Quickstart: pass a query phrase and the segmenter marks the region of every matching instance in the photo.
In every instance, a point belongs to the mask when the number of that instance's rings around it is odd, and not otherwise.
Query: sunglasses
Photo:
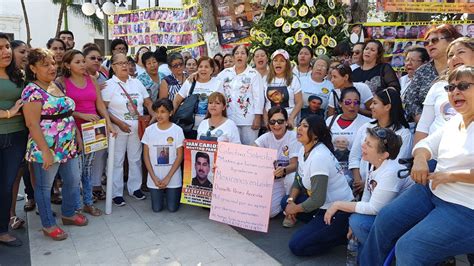
[[[435,38],[428,39],[424,41],[424,45],[427,46],[431,44],[436,45],[439,41],[445,39],[449,39],[445,37],[433,37]]]
[[[387,129],[385,128],[376,127],[371,131],[381,140],[382,140],[385,147],[386,149],[387,141],[387,134],[388,136]]]
[[[271,119],[270,121],[269,119],[269,124],[272,125],[278,124],[281,125],[285,123],[285,119],[276,119],[278,120]]]
[[[356,105],[354,106],[359,106],[360,104],[360,100],[353,100],[355,101],[349,100],[344,100],[344,105],[348,106],[352,104]]]
[[[104,61],[103,60],[103,58],[101,57],[92,56],[88,58],[91,60],[96,61],[96,60],[100,62]]]
[[[177,64],[171,65],[172,68],[178,68],[183,66],[185,64],[181,63],[179,63]]]
[[[474,85],[474,83],[464,82],[459,82],[457,85],[451,84],[445,86],[444,88],[446,91],[447,92],[453,92],[456,88],[460,91],[464,91],[470,88],[471,85]]]

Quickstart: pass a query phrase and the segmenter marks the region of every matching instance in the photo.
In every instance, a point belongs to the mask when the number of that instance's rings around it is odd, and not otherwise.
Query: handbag
[[[133,108],[135,112],[138,116],[138,131],[139,139],[141,140],[144,134],[145,130],[148,126],[151,120],[151,116],[149,115],[140,115],[138,111],[137,107],[134,103],[130,96],[119,82],[118,84],[121,88],[127,97]]]
[[[191,132],[194,126],[195,122],[195,117],[194,115],[196,111],[199,100],[199,94],[193,94],[194,89],[196,85],[196,81],[193,81],[188,96],[184,99],[183,103],[179,106],[175,113],[173,117],[173,122],[182,128],[184,133]]]

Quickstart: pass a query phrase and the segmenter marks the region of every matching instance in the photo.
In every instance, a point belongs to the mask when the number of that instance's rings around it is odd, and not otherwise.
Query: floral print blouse
[[[51,119],[41,119],[40,126],[47,144],[54,157],[54,163],[63,163],[72,158],[77,157],[76,126],[73,116],[67,117],[55,120]],[[40,102],[42,105],[41,115],[57,115],[66,113],[75,109],[75,102],[70,98],[65,96],[61,97],[53,96],[34,83],[29,83],[22,92],[22,98],[23,102]],[[30,135],[28,140],[26,154],[26,161],[43,163],[42,153],[37,144]]]

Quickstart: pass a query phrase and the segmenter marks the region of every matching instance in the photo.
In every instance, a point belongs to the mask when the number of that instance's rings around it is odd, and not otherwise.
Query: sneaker
[[[286,228],[291,228],[295,226],[296,222],[294,222],[294,221],[290,219],[285,217],[283,221],[282,226]]]
[[[136,198],[138,200],[142,200],[146,199],[146,197],[140,189],[138,190],[136,190],[133,194],[132,196]]]
[[[117,197],[113,198],[113,201],[115,205],[120,207],[121,206],[125,206],[126,204],[123,198],[124,197]]]

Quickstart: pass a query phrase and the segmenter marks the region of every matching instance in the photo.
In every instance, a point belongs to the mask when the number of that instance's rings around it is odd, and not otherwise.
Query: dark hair
[[[218,53],[214,55],[212,59],[216,59],[217,56],[219,56],[223,58],[223,55],[220,53]]]
[[[404,114],[404,110],[402,105],[402,101],[400,97],[400,94],[398,90],[392,87],[388,87],[384,89],[380,89],[376,91],[375,96],[379,98],[384,105],[392,104],[389,112],[389,116],[391,124],[390,126],[393,126],[393,130],[396,131],[402,128],[402,127],[409,128],[409,126]],[[377,120],[376,120],[370,123],[377,123]]]
[[[352,82],[352,77],[351,79],[352,74],[352,70],[350,66],[343,64],[339,64],[338,66],[333,69],[333,71],[336,70],[343,78],[346,75],[348,75],[348,81],[351,82]]]
[[[224,60],[228,57],[233,57],[233,55],[234,53],[230,54],[228,54],[224,55],[224,57],[223,61],[226,61]],[[237,47],[238,47],[238,46],[237,45]],[[224,66],[223,65],[223,67],[224,67]]]
[[[173,108],[173,104],[171,100],[167,98],[161,98],[163,99],[159,99],[153,103],[152,108],[152,110],[156,112],[162,105],[167,111],[171,113],[174,109]],[[171,122],[171,119],[170,120]]]
[[[74,40],[74,35],[71,31],[67,30],[63,30],[59,32],[57,36],[58,39],[61,35],[65,34],[68,35],[71,35]]]
[[[223,66],[221,66],[220,61],[216,59],[212,59],[212,60],[214,63],[213,69],[217,67],[219,70],[222,70]]]
[[[167,62],[168,66],[172,67],[171,66],[173,61],[177,60],[181,60],[184,64],[183,55],[182,57],[181,53],[175,52],[172,53],[167,56]]]
[[[306,120],[307,124],[309,125],[307,133],[310,140],[318,140],[316,141],[323,143],[333,154],[334,150],[334,147],[332,142],[332,138],[330,130],[328,129],[324,120],[321,116],[317,115],[310,115],[305,118],[301,121]]]
[[[259,51],[259,50],[264,52],[268,59],[269,57],[268,53],[264,48],[260,47],[256,49],[253,51],[253,53],[252,57],[254,57],[256,52]]]
[[[422,63],[425,63],[429,61],[430,59],[430,57],[426,49],[422,47],[414,46],[409,48],[406,51],[406,55],[411,52],[416,52],[420,53],[420,58],[421,56]]]
[[[312,95],[308,97],[308,103],[314,100],[318,100],[321,104],[323,102],[322,98],[316,95]]]
[[[367,128],[367,134],[379,140],[377,147],[377,151],[380,153],[387,152],[389,155],[388,159],[392,160],[396,159],[400,151],[400,149],[403,143],[402,138],[398,135],[391,129],[378,127],[372,128]],[[379,132],[383,131],[384,133]]]
[[[208,61],[212,69],[214,69],[215,65],[215,63],[213,59],[207,56],[201,56],[197,62],[198,67],[203,61]]]
[[[28,64],[25,70],[26,78],[27,81],[32,81],[36,79],[35,75],[31,70],[30,66],[34,65],[38,62],[42,61],[49,57],[53,58],[53,54],[50,50],[42,48],[34,48],[29,51],[28,56]]]
[[[404,29],[405,31],[405,26],[398,26],[397,25],[396,30],[400,29]]]
[[[232,54],[231,55],[236,55],[235,54],[236,52],[239,47],[243,47],[247,56],[249,56],[249,51],[247,47],[244,45],[243,44],[235,46],[232,50]],[[226,54],[223,58],[224,60],[226,56],[228,56],[231,54]]]
[[[474,79],[474,67],[470,66],[463,65],[458,67],[449,73],[447,81],[450,83],[454,80],[458,80],[464,77],[468,77],[472,79]]]
[[[83,48],[83,52],[82,52],[85,57],[90,53],[93,51],[97,51],[100,54],[102,54],[99,48],[98,48],[94,46],[90,46],[86,47],[84,50]]]
[[[100,48],[97,44],[90,42],[85,44],[84,44],[82,48],[84,54],[84,51],[88,48],[93,48],[91,47],[98,49],[101,54],[102,54]]]
[[[12,50],[12,51],[16,49],[18,47],[24,45],[26,46],[26,43],[20,40],[14,40],[10,42],[10,46]]]
[[[463,37],[463,35],[459,33],[453,25],[449,24],[443,24],[436,26],[432,26],[425,34],[424,39],[425,37],[425,41],[429,36],[430,34],[434,33],[442,35],[446,40],[448,43],[460,37]]]
[[[299,49],[298,53],[298,55],[300,51],[301,53],[301,50],[305,49],[308,50],[311,56],[311,59],[314,55],[314,53],[312,49],[308,46],[303,46]]]
[[[71,70],[66,67],[66,63],[70,65],[72,61],[75,56],[79,54],[84,56],[84,55],[81,51],[73,49],[71,49],[64,54],[61,67],[61,72],[65,78],[69,78],[72,75]]]
[[[284,116],[285,121],[289,120],[288,119],[288,113],[285,108],[283,108],[280,106],[272,106],[267,113],[268,115],[268,119],[270,120],[273,115],[280,113]],[[286,129],[289,130],[293,129],[291,125],[287,124]],[[268,130],[271,130],[270,127],[269,123],[267,126]]]
[[[359,99],[361,98],[360,92],[354,87],[349,87],[347,88],[346,88],[342,90],[341,91],[341,95],[339,101],[342,102],[342,101],[346,96],[346,95],[350,93],[354,93],[358,95]]]
[[[127,43],[122,39],[116,39],[112,40],[110,45],[111,49],[111,51],[115,50],[116,46],[120,45],[124,45],[125,46],[127,51],[128,51],[128,47],[129,48]]]
[[[152,58],[155,58],[156,60],[155,55],[153,52],[146,52],[144,53],[143,53],[141,58],[141,62],[144,66],[146,65],[146,61]]]
[[[364,46],[363,49],[364,51],[368,44],[373,43],[377,45],[377,53],[376,64],[383,63],[383,61],[384,49],[382,44],[380,41],[371,39],[372,40],[367,41]],[[363,58],[362,56],[362,60],[363,62]]]
[[[127,56],[127,61],[130,63],[136,64],[135,60],[130,56]]]
[[[195,157],[195,159],[196,163],[198,158],[203,158],[207,160],[208,164],[210,164],[210,158],[208,153],[202,152],[196,152]]]
[[[53,38],[49,39],[46,45],[48,49],[50,49],[54,42],[60,42],[62,45],[65,51],[66,49],[66,44],[61,39],[57,38]]]
[[[124,55],[120,53],[118,54],[113,54],[110,59],[110,67],[111,65],[109,72],[109,79],[112,78],[115,73],[114,72],[112,66],[116,60],[116,57],[119,55]],[[126,56],[128,62],[129,59],[130,58],[125,55],[123,56]]]
[[[14,59],[13,50],[13,46],[11,46],[12,54],[11,61],[5,70],[7,75],[9,78],[9,80],[19,87],[23,87],[23,75],[20,69],[21,68],[18,68]],[[8,35],[4,33],[0,32],[0,39],[4,39],[10,42]]]
[[[141,50],[146,49],[149,51],[151,50],[146,46],[141,46],[137,51],[135,55],[134,61],[135,60],[137,62],[139,61],[139,57],[140,53]],[[144,64],[142,59],[142,62],[141,60],[142,64]]]
[[[163,46],[161,46],[157,48],[154,53],[155,53],[155,57],[159,63],[167,63],[167,48]]]
[[[194,60],[196,62],[196,66],[198,62],[199,61],[192,57],[185,60],[187,61],[184,62],[185,66],[189,60]]]
[[[345,41],[338,43],[334,48],[331,55],[336,56],[350,56],[352,55],[352,51],[351,46],[348,41]]]

